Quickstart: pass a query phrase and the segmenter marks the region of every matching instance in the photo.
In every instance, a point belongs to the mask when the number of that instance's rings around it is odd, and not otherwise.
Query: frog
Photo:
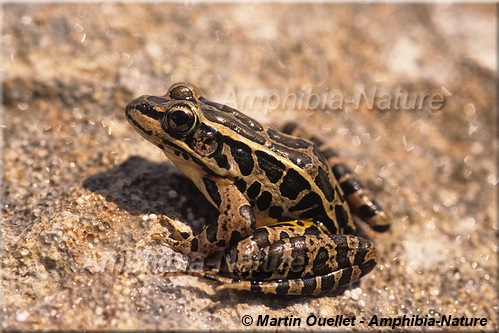
[[[320,295],[334,292],[345,288],[373,270],[377,263],[377,251],[372,241],[358,235],[358,223],[366,223],[373,231],[384,232],[390,228],[389,218],[367,189],[355,177],[336,151],[315,135],[307,135],[303,128],[294,122],[286,123],[280,130],[256,120],[232,107],[206,99],[198,87],[189,83],[180,82],[171,85],[164,96],[143,95],[130,102],[125,109],[126,119],[138,133],[161,150],[194,184],[220,214],[215,221],[209,221],[200,233],[185,232],[181,222],[165,216],[163,220],[170,233],[154,234],[155,238],[195,261],[203,262],[202,277],[218,283],[217,290],[227,289],[281,295]]]

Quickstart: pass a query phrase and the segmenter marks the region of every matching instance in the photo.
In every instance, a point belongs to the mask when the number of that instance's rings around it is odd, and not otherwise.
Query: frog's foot
[[[185,231],[185,226],[183,226],[177,221],[165,216],[161,216],[161,223],[166,226],[170,232],[169,236],[164,233],[158,233],[151,235],[152,239],[161,241],[162,242],[185,254],[189,254],[192,250],[196,243],[195,237],[192,233]]]
[[[264,281],[257,281],[239,280],[222,277],[210,274],[205,274],[204,277],[213,280],[224,284],[216,287],[217,291],[228,289],[249,291],[281,295],[318,295],[328,293],[339,290],[343,287],[356,281],[361,277],[370,272],[376,266],[374,261],[362,267],[354,266],[346,268],[323,275],[299,279]]]
[[[216,251],[209,247],[205,247],[203,251],[199,251],[198,245],[199,243],[199,236],[194,236],[190,234],[182,232],[175,232],[175,234],[185,235],[185,236],[189,235],[188,237],[182,240],[174,239],[163,234],[153,234],[152,237],[153,239],[162,241],[176,250],[188,256],[192,260],[198,260],[202,259],[207,256],[211,253]]]
[[[168,237],[163,234],[156,234],[152,235],[153,239],[157,239],[162,241],[170,245],[177,243],[181,241],[185,241],[192,238],[193,236],[191,232],[185,231],[186,226],[176,220],[164,215],[160,216],[160,221],[161,225],[165,226],[170,232],[170,236]]]
[[[182,246],[181,245],[183,241],[182,241],[177,240],[165,235],[164,233],[156,233],[151,235],[152,240],[158,240],[164,243],[177,249],[181,250]],[[185,241],[189,242],[191,238],[193,238],[192,234],[191,236],[190,236],[184,240]]]

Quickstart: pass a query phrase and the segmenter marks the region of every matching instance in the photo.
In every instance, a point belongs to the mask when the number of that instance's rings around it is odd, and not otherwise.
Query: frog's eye
[[[195,128],[198,122],[198,118],[196,113],[187,105],[176,105],[169,109],[165,115],[162,123],[166,130],[178,134],[183,135],[187,134]]]
[[[198,89],[198,88],[190,84],[184,83],[178,83],[171,86],[167,93],[167,96],[175,100],[194,100],[200,97],[200,93]]]

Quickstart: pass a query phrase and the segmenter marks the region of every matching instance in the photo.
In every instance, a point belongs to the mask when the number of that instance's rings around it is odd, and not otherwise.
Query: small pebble
[[[28,318],[30,313],[28,312],[30,311],[21,311],[16,314],[16,320],[20,322],[24,322]]]
[[[351,298],[354,300],[358,300],[362,293],[362,289],[360,288],[356,288],[351,291]]]

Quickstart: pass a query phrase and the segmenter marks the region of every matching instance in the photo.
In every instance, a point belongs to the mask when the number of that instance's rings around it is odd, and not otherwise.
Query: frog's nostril
[[[138,110],[142,113],[146,113],[148,111],[152,109],[152,106],[144,102],[143,102],[135,105],[134,108]]]

